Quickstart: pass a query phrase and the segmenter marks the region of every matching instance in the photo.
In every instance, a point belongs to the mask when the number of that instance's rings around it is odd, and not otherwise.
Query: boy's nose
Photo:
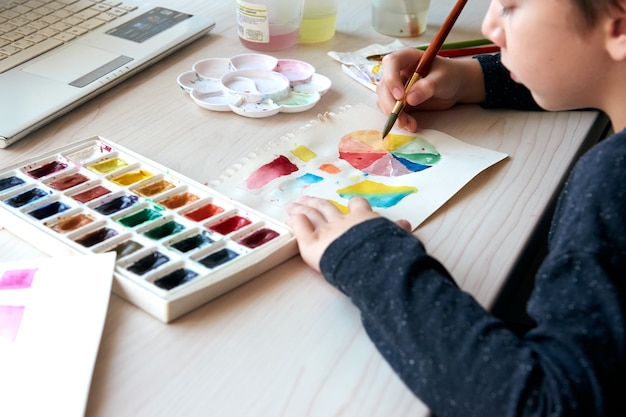
[[[497,45],[501,47],[505,47],[505,41],[504,32],[501,26],[501,21],[502,17],[501,12],[501,5],[499,4],[499,0],[492,0],[488,10],[483,20],[481,29],[484,37],[489,39]]]

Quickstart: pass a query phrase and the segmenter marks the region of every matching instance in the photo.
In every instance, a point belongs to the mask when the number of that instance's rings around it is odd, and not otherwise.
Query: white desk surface
[[[147,417],[198,416],[388,416],[427,415],[427,408],[404,386],[373,346],[361,326],[359,314],[348,300],[296,257],[167,326],[113,295],[93,378],[86,415],[90,417],[119,416]],[[298,114],[280,114],[267,119],[248,119],[229,113],[217,113],[197,107],[176,83],[176,77],[201,58],[226,57],[250,51],[241,46],[236,34],[235,1],[184,0],[167,2],[170,6],[215,18],[218,26],[207,36],[0,152],[0,166],[8,166],[92,135],[100,135],[201,182],[208,181],[252,149],[311,120],[316,114],[361,102],[375,106],[375,94],[345,76],[338,63],[327,56],[328,51],[354,51],[372,43],[387,44],[394,40],[372,30],[370,3],[357,0],[340,0],[336,37],[329,41],[271,53],[277,57],[301,59],[314,64],[318,72],[331,78],[334,86],[311,111]],[[477,177],[416,231],[431,253],[443,262],[463,289],[473,294],[486,308],[492,305],[579,150],[597,135],[597,112],[543,112],[489,111],[468,104],[443,112],[422,113],[418,119],[422,127],[441,130],[466,142],[505,152],[511,157]],[[462,13],[447,41],[480,38],[480,23],[489,1],[471,0]],[[7,231],[0,229],[0,260],[31,259],[47,255]],[[427,44],[454,4],[453,0],[433,1],[428,30],[422,37],[403,40],[408,44]],[[231,147],[214,146],[229,141]]]

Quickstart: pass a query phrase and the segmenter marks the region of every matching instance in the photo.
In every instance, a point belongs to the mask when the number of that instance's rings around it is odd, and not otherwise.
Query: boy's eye
[[[503,0],[500,2],[501,6],[501,15],[504,16],[505,16],[511,13],[513,9],[513,1]]]

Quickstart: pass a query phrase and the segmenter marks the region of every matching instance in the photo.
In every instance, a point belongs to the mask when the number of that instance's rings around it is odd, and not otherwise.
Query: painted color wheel
[[[339,156],[355,168],[367,174],[383,176],[400,176],[424,170],[437,163],[442,158],[436,148],[422,137],[394,134],[390,134],[382,141],[382,132],[375,130],[362,130],[349,133],[342,138],[339,144]]]

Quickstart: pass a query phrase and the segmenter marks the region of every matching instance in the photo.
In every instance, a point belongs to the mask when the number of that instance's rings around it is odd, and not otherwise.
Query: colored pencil
[[[500,52],[500,47],[496,45],[489,45],[487,46],[474,47],[454,49],[444,50],[440,50],[438,54],[440,56],[452,58],[453,57],[458,57],[475,55],[491,53]]]
[[[500,47],[492,44],[490,45],[471,47],[466,47],[454,49],[442,49],[436,54],[443,57],[458,57],[491,53],[500,52]],[[371,55],[366,58],[373,61],[382,61],[382,59],[386,54],[382,54],[378,55]]]
[[[398,116],[405,106],[406,102],[406,95],[415,82],[427,75],[436,56],[457,19],[468,0],[458,0],[454,7],[437,33],[434,39],[428,46],[425,52],[419,61],[413,75],[408,81],[405,86],[403,99],[397,101],[391,113],[388,118],[383,130],[383,139],[386,137],[397,120]]]
[[[483,38],[477,39],[461,41],[445,43],[441,46],[440,51],[448,50],[464,48],[483,46],[488,45],[492,45],[493,43],[491,40]],[[365,58],[371,60],[380,61],[384,56],[394,52],[390,51],[391,52],[386,53],[370,55]],[[428,45],[415,46],[416,49],[425,50],[427,49]]]

